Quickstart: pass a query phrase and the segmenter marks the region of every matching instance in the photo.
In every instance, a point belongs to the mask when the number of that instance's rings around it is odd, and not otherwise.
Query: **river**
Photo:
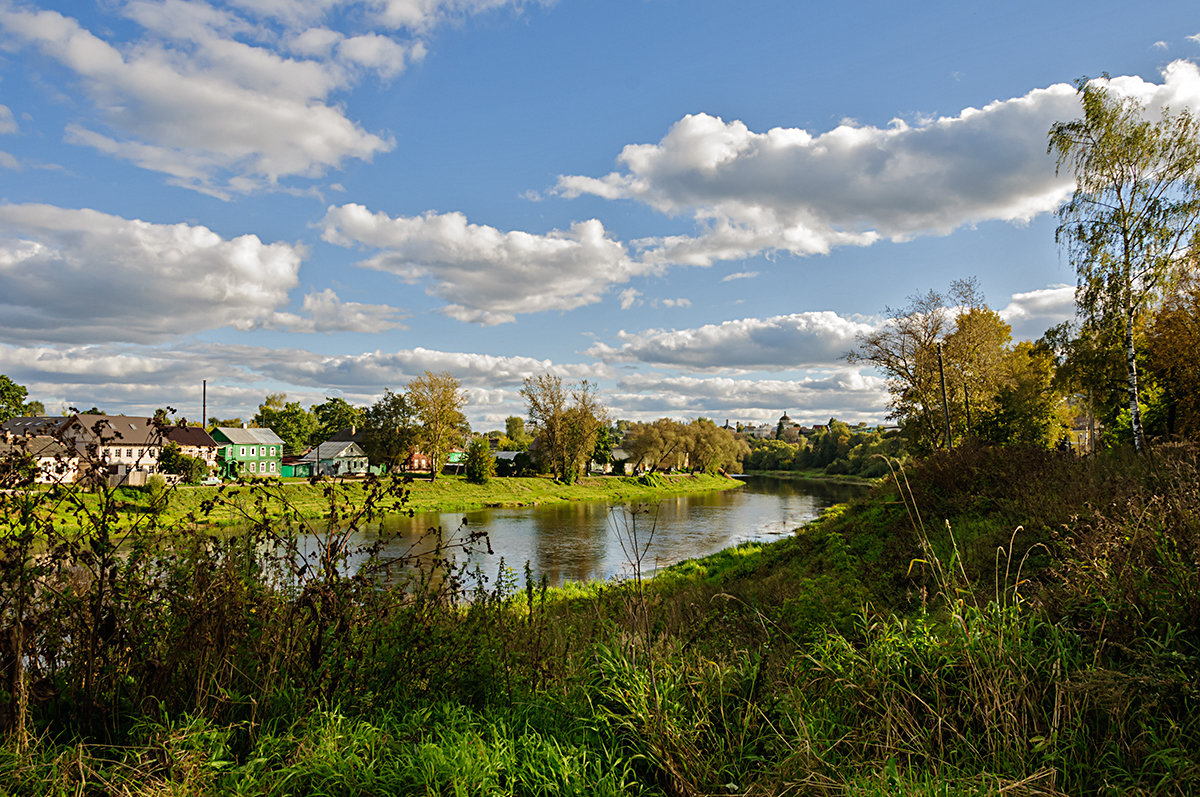
[[[588,502],[531,507],[389,517],[360,541],[385,538],[384,556],[411,550],[415,540],[430,528],[441,528],[446,535],[462,533],[462,528],[487,531],[493,553],[477,549],[466,557],[472,568],[477,563],[490,578],[495,578],[501,556],[506,566],[520,573],[528,560],[536,579],[545,576],[550,585],[631,576],[634,558],[628,539],[635,530],[641,542],[649,542],[641,561],[644,573],[682,560],[708,555],[744,541],[779,539],[820,514],[823,509],[864,493],[864,486],[824,480],[804,480],[754,476],[744,478],[744,488],[665,497],[654,504],[635,507]]]

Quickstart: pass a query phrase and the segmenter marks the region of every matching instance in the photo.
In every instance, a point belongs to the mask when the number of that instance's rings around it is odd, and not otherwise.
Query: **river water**
[[[820,514],[825,508],[863,493],[866,487],[828,481],[751,477],[744,477],[744,488],[666,497],[653,504],[632,507],[589,502],[506,509],[486,509],[453,513],[435,513],[385,518],[380,528],[363,536],[362,543],[380,536],[387,541],[384,556],[412,550],[416,540],[431,528],[441,528],[444,535],[462,534],[464,529],[487,531],[493,553],[479,548],[464,556],[473,569],[476,564],[492,579],[498,571],[501,556],[507,567],[522,572],[527,561],[538,580],[544,575],[550,585],[632,576],[634,557],[630,539],[635,531],[643,552],[642,567],[644,573],[686,559],[708,555],[744,541],[779,539]]]

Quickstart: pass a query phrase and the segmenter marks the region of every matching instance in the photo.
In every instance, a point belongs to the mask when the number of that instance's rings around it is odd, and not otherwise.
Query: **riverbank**
[[[747,470],[744,475],[788,479],[837,482],[866,486],[877,483],[880,479],[866,478],[854,475],[840,474],[830,474],[821,469],[806,469],[804,470]]]
[[[567,486],[548,477],[494,477],[485,484],[474,484],[462,477],[444,475],[433,481],[420,478],[402,484],[404,499],[399,503],[394,495],[388,502],[394,511],[453,512],[489,508],[508,508],[591,501],[615,503],[652,503],[666,496],[740,488],[741,481],[720,475],[678,473],[637,477],[609,476],[587,477]],[[117,488],[113,494],[113,517],[122,523],[143,522],[169,528],[194,521],[217,526],[239,524],[265,510],[270,517],[292,516],[312,520],[329,516],[332,500],[340,506],[361,507],[372,486],[358,479],[310,481],[304,478],[245,485],[205,486],[181,486],[165,491],[165,504],[155,510],[154,496],[141,488]],[[68,488],[70,497],[64,500],[45,490],[29,494],[46,503],[60,529],[74,528],[85,522],[78,509],[96,515],[102,502],[98,495]],[[260,505],[263,497],[271,499]]]
[[[148,537],[135,558],[95,545],[65,571],[72,589],[62,589],[52,570],[0,571],[3,606],[31,590],[21,631],[29,665],[28,716],[17,730],[13,711],[0,710],[0,783],[15,794],[411,794],[874,795],[933,797],[1200,793],[1200,635],[1196,623],[1200,458],[1194,449],[1156,449],[1153,461],[1117,452],[1085,458],[1035,449],[962,447],[910,465],[905,488],[885,483],[776,543],[749,543],[669,567],[651,579],[542,589],[537,573],[427,572],[388,590],[378,580],[339,574],[344,549],[327,545],[312,566],[268,547],[275,535]],[[86,578],[85,566],[112,576]]]

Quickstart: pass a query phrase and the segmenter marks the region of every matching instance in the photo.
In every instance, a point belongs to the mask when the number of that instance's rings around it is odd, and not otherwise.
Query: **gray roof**
[[[311,462],[324,461],[341,458],[352,457],[366,457],[365,453],[360,446],[352,441],[334,441],[320,444],[310,449],[298,462]]]
[[[53,434],[69,419],[64,416],[22,416],[11,418],[0,424],[0,429],[19,435]]]
[[[44,435],[29,435],[20,437],[14,437],[11,442],[7,441],[0,435],[0,454],[7,455],[14,453],[28,453],[36,457],[78,457],[74,450],[55,438]]]
[[[230,443],[239,445],[248,444],[262,444],[283,446],[284,442],[271,430],[264,428],[251,428],[219,427],[214,431],[219,431]]]
[[[141,416],[77,414],[61,427],[65,436],[66,431],[77,424],[85,439],[91,439],[98,433],[105,445],[117,446],[122,445],[156,445],[162,442],[162,435],[160,427],[155,425],[153,418]]]

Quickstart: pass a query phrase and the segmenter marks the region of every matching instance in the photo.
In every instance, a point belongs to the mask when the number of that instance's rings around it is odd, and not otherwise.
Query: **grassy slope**
[[[645,481],[630,477],[589,477],[569,486],[547,477],[514,477],[494,478],[484,485],[470,483],[460,476],[443,476],[432,482],[426,479],[417,479],[405,485],[407,497],[403,509],[418,512],[460,511],[489,507],[515,507],[580,501],[639,502],[652,501],[664,495],[730,489],[742,486],[740,481],[716,475],[662,474]],[[243,518],[238,509],[253,487],[228,485],[224,487],[178,487],[169,492],[168,505],[158,522],[170,527],[186,520],[190,514],[216,525],[239,523]],[[339,501],[355,504],[362,502],[364,483],[356,480],[311,482],[307,480],[287,480],[270,489],[304,518],[325,517],[330,509],[328,490],[336,485]],[[124,520],[148,515],[151,498],[144,490],[120,487],[114,494]],[[55,516],[63,528],[78,526],[79,520],[71,510],[69,501],[63,501]],[[99,503],[96,496],[80,491],[73,494],[93,512]],[[205,506],[214,502],[218,505],[206,512]]]

